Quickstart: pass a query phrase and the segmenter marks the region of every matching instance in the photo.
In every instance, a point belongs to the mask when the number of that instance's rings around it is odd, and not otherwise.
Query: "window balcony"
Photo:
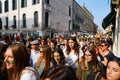
[[[21,25],[21,28],[27,28],[27,25]]]
[[[16,29],[18,27],[16,25],[13,25],[9,26],[9,29]]]
[[[39,27],[39,24],[32,24],[32,28]]]
[[[6,24],[4,27],[7,31],[8,27]]]

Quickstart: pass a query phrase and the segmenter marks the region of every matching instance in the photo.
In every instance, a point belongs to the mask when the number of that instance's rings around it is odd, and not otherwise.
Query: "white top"
[[[35,68],[36,66],[36,62],[37,64],[38,59],[40,56],[40,52],[39,51],[31,50],[30,60],[30,64],[33,65],[31,66]]]
[[[71,52],[69,53],[71,54],[67,55],[65,50],[63,51],[66,58],[67,63],[72,67],[70,68],[76,68],[77,66],[78,60],[82,55],[83,57],[83,52],[82,54],[80,50],[79,55],[77,54],[74,53],[76,52]]]
[[[40,78],[37,72],[34,68],[30,67],[26,67],[24,71],[23,69],[20,80],[40,80]]]

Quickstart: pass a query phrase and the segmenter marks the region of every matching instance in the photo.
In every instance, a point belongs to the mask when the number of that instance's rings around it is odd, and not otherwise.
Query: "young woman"
[[[68,44],[66,50],[65,49],[64,54],[66,58],[67,63],[68,63],[75,73],[76,73],[77,66],[79,59],[82,55],[80,52],[80,47],[75,37],[70,37],[68,40]]]
[[[45,46],[41,46],[40,49],[41,56],[40,56],[36,65],[36,68],[41,78],[42,78],[44,72],[45,72],[52,66],[51,59],[51,48],[47,45],[43,45]]]
[[[65,65],[65,57],[62,50],[60,48],[56,48],[53,54],[52,61],[53,65]]]
[[[10,45],[7,49],[4,56],[5,57],[4,62],[5,62],[8,73],[8,76],[9,80],[39,80],[39,76],[35,70],[31,67],[27,67],[29,66],[29,59],[30,61],[29,57],[29,53],[27,51],[26,47],[22,44],[12,44],[14,45]]]
[[[0,44],[0,80],[8,80],[7,70],[4,62],[4,54],[7,48],[7,46],[5,44],[1,43]]]
[[[79,80],[94,80],[96,74],[97,68],[97,58],[95,48],[88,46],[85,50],[84,56],[83,56],[81,61],[78,65],[76,75],[78,79]]]
[[[104,75],[103,76],[101,71],[101,74],[99,71],[96,75],[95,80],[120,80],[120,58],[116,58],[118,57],[114,58],[114,59],[109,61],[107,67],[106,71],[106,75]],[[107,77],[105,78],[104,76],[105,76]],[[101,75],[101,78],[98,77],[100,77]]]
[[[120,60],[116,59],[112,60],[108,63],[106,72],[107,80],[120,80]]]
[[[77,80],[76,76],[75,75],[72,71],[71,68],[67,67],[69,66],[59,65],[55,65],[57,66],[54,66],[47,71],[46,75],[44,75],[44,79],[42,80]]]

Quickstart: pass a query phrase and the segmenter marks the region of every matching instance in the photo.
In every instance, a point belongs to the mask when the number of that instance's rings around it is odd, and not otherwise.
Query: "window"
[[[80,26],[76,24],[73,23],[72,28],[72,29],[77,31],[80,30]]]
[[[70,32],[71,23],[70,19],[69,21],[69,29],[68,29]]]
[[[14,16],[13,19],[13,28],[16,28],[16,16]]]
[[[5,2],[4,9],[5,7],[5,12],[8,12],[8,0],[6,0]]]
[[[5,29],[8,29],[8,17],[6,17],[6,22]]]
[[[27,7],[27,0],[21,0],[21,5],[22,9],[23,7]]]
[[[39,2],[39,0],[32,0],[32,4],[38,4]]]
[[[13,3],[12,7],[12,11],[13,10],[17,9],[17,0],[12,0],[12,5]]]
[[[37,10],[34,14],[34,27],[38,27],[38,13]]]
[[[23,14],[23,28],[27,27],[26,26],[26,14]]]
[[[45,0],[46,3],[49,4],[49,0]]]
[[[75,24],[72,25],[72,30],[75,30]]]
[[[2,21],[0,17],[0,29],[2,29]]]
[[[79,26],[78,24],[76,29],[79,30]]]
[[[2,2],[0,0],[0,13],[2,13]]]
[[[69,16],[71,16],[71,6],[69,6]]]
[[[45,14],[45,27],[48,27],[49,17],[49,13],[47,11]]]

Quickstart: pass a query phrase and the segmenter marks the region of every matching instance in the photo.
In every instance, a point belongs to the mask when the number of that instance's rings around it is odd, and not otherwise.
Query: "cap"
[[[38,40],[35,40],[30,43],[34,45],[35,43],[35,45],[40,43],[39,42]]]

